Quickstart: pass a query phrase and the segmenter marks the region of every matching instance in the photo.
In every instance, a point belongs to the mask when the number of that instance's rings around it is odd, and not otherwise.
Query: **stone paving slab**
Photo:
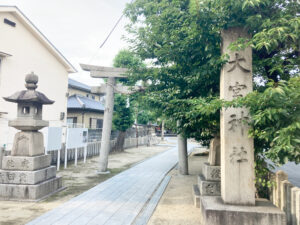
[[[167,151],[159,154],[123,172],[100,184],[43,215],[28,223],[28,225],[37,225],[41,224],[46,225],[57,225],[76,224],[81,225],[85,224],[110,225],[118,224],[127,225],[131,224],[144,207],[151,197],[168,172],[175,166],[178,161],[177,152],[178,154],[177,146]],[[194,146],[189,144],[188,148],[190,152]]]
[[[134,225],[143,225],[147,224],[155,209],[157,205],[167,186],[171,178],[170,176],[166,176],[162,182],[159,187],[156,191],[147,205],[136,218],[136,219],[133,224]]]

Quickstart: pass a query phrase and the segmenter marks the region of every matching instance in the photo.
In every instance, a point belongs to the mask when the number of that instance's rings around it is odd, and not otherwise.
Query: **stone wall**
[[[271,194],[270,200],[278,207],[286,213],[287,225],[299,225],[300,223],[300,188],[295,186],[288,181],[288,176],[285,172],[281,171],[277,171],[273,176],[272,180],[275,184],[272,189]]]

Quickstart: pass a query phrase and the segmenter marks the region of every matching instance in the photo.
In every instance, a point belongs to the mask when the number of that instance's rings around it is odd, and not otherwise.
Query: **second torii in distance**
[[[133,87],[124,86],[116,85],[116,78],[126,78],[126,72],[129,70],[125,68],[121,68],[105,67],[92,65],[80,64],[81,68],[85,71],[89,71],[92,78],[108,78],[107,83],[97,87],[92,87],[91,92],[97,94],[106,94],[104,117],[102,133],[101,147],[100,152],[99,169],[99,173],[110,173],[107,169],[108,163],[108,157],[110,150],[110,138],[111,134],[113,113],[114,103],[114,93],[126,94],[130,94],[137,91],[142,90],[142,88],[137,86]]]

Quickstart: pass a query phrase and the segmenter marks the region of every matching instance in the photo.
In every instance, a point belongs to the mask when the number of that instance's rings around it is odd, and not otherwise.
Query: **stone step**
[[[256,199],[256,203],[255,206],[239,205],[233,205],[225,204],[220,196],[201,196],[201,202],[200,200],[201,208],[201,224],[212,225],[286,225],[286,217],[285,213],[278,208],[273,205],[272,203],[265,199]]]
[[[38,200],[58,191],[62,189],[62,181],[61,177],[57,177],[50,179],[41,183],[33,185],[29,185],[7,184],[0,184],[0,199],[3,200],[15,200],[22,201],[34,200],[32,201]]]
[[[32,171],[18,171],[4,170],[0,170],[0,183],[3,184],[29,184],[34,185],[32,184],[37,184],[46,180],[48,180],[56,176],[56,167],[54,166],[50,166],[50,167],[38,170]]]
[[[200,195],[203,196],[220,196],[221,194],[221,188],[220,181],[209,181],[205,180],[204,176],[203,175],[199,175],[198,178],[198,187],[200,191]]]
[[[2,169],[5,170],[24,171],[32,171],[42,169],[50,166],[51,159],[51,155],[42,155],[40,156],[29,157],[25,156],[4,156],[2,162]]]
[[[194,204],[196,208],[200,208],[200,193],[199,188],[197,184],[196,184],[192,186],[192,190],[193,196]]]
[[[212,166],[207,163],[204,163],[203,167],[202,168],[202,172],[205,179],[205,180],[210,181],[220,181],[221,179],[221,167],[219,166]]]

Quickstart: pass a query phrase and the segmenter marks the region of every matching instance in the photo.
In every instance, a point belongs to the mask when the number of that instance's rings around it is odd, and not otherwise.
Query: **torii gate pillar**
[[[114,105],[114,94],[115,78],[113,77],[109,77],[107,83],[106,95],[105,108],[104,117],[102,134],[102,138],[100,155],[99,168],[99,172],[107,172],[108,161],[108,157],[110,150],[110,139],[112,126],[112,122]]]

